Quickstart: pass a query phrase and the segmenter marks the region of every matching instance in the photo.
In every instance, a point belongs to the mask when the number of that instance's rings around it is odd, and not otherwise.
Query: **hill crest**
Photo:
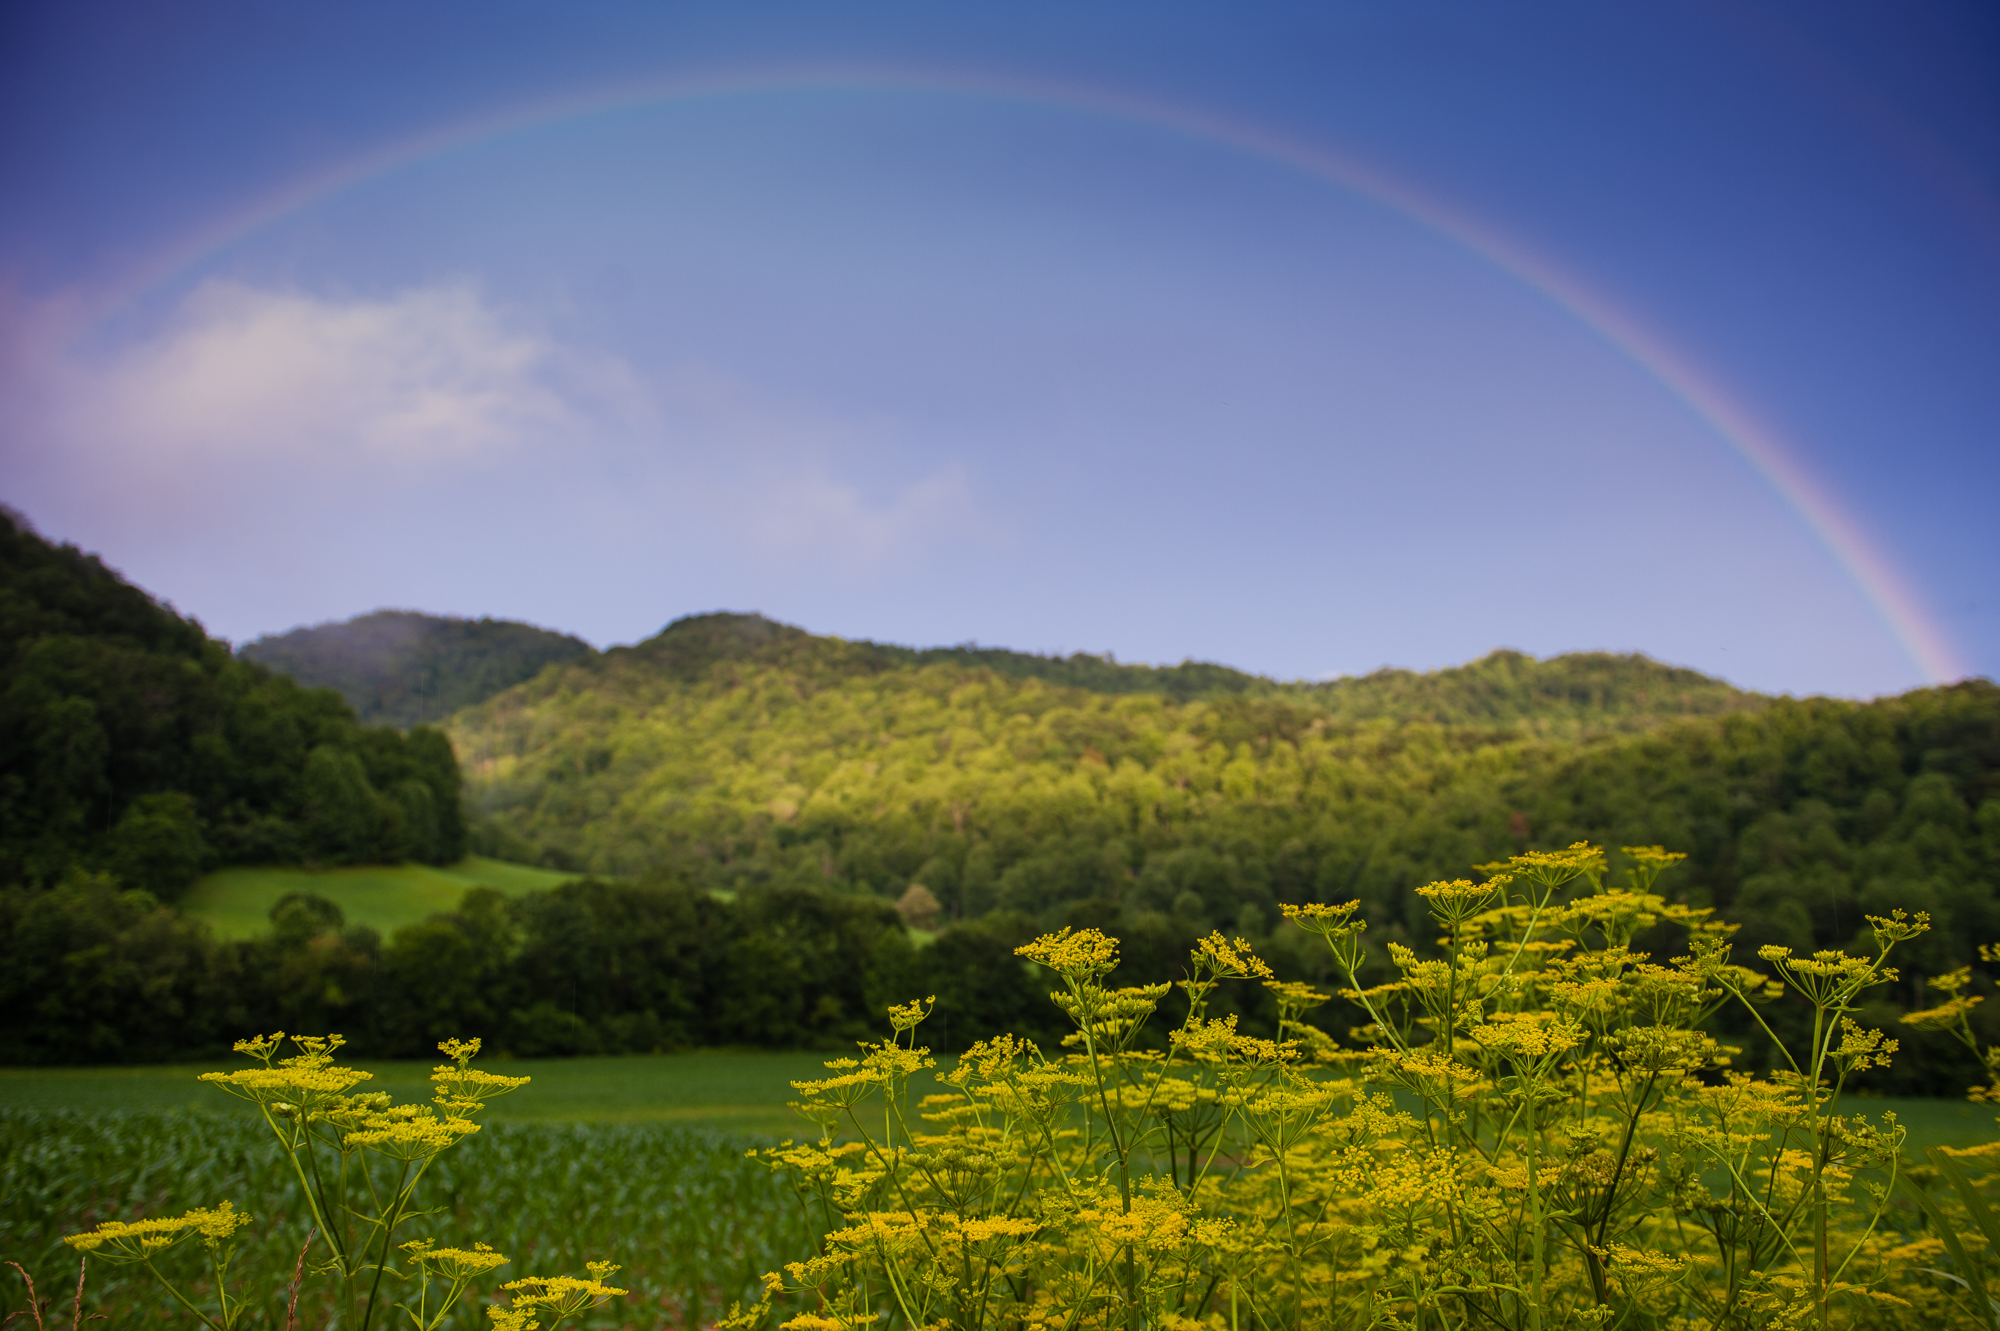
[[[1319,682],[1279,681],[1219,664],[1189,659],[1171,666],[1122,663],[1098,654],[1045,655],[971,644],[921,648],[820,635],[754,613],[712,612],[678,618],[649,639],[602,654],[603,667],[652,667],[683,683],[700,683],[718,667],[752,663],[784,669],[823,682],[899,669],[944,664],[1099,694],[1160,694],[1182,703],[1227,698],[1287,698],[1325,709],[1343,719],[1421,720],[1450,725],[1510,725],[1535,721],[1637,722],[1615,727],[1632,730],[1674,717],[1756,710],[1770,699],[1691,669],[1663,664],[1639,653],[1577,652],[1542,658],[1504,647],[1466,664],[1425,672],[1393,667]]]

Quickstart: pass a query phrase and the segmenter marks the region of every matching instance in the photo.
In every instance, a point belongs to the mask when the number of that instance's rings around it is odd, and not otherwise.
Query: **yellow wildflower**
[[[929,1016],[936,1003],[935,995],[906,1004],[889,1006],[888,1011],[893,1030],[899,1033],[912,1030]]]
[[[77,1250],[118,1262],[142,1262],[197,1234],[211,1250],[232,1238],[237,1230],[250,1223],[252,1216],[235,1210],[231,1201],[214,1208],[193,1208],[178,1217],[145,1219],[132,1222],[108,1221],[85,1233],[65,1236],[65,1242]]]
[[[594,1262],[587,1264],[592,1276],[587,1279],[564,1276],[531,1277],[509,1282],[501,1288],[510,1295],[514,1309],[544,1311],[556,1320],[593,1310],[613,1298],[625,1295],[629,1291],[604,1284],[604,1279],[619,1268],[608,1263]]]
[[[438,1117],[426,1106],[392,1106],[384,1112],[365,1116],[358,1128],[344,1135],[346,1144],[372,1150],[396,1159],[414,1161],[430,1158],[456,1144],[465,1137],[479,1131],[479,1126],[461,1117]]]
[[[429,1274],[452,1281],[463,1281],[508,1263],[510,1259],[483,1243],[477,1243],[469,1250],[449,1247],[439,1248],[433,1246],[435,1240],[421,1239],[401,1244],[402,1249]]]
[[[1219,976],[1234,978],[1274,978],[1268,966],[1254,954],[1249,943],[1240,937],[1231,942],[1218,931],[1212,931],[1207,937],[1199,941],[1191,957],[1197,968],[1205,968]]]
[[[1075,932],[1066,927],[1057,933],[1043,936],[1014,950],[1018,956],[1049,968],[1075,983],[1107,975],[1117,966],[1117,942],[1094,928]]]
[[[1284,917],[1305,930],[1330,937],[1347,935],[1365,928],[1365,922],[1358,922],[1352,919],[1361,902],[1357,900],[1334,905],[1314,904],[1299,905],[1285,904],[1280,907]]]

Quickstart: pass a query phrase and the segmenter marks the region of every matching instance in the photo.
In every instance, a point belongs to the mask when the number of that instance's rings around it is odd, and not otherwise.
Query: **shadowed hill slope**
[[[443,736],[433,729],[406,735],[359,726],[343,700],[230,656],[227,646],[80,550],[44,540],[19,516],[0,510],[0,858],[0,886],[46,886],[79,871],[102,871],[171,900],[203,870],[221,864],[343,862],[385,858],[449,862],[463,855],[458,771]]]

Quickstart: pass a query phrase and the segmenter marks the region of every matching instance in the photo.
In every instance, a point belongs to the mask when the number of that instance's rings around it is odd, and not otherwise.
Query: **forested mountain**
[[[1540,662],[1509,652],[1432,676],[1390,671],[1333,686],[1233,688],[1192,698],[1054,685],[1029,670],[1035,658],[957,650],[927,653],[817,637],[752,616],[702,616],[678,622],[650,641],[550,673],[455,717],[451,732],[494,849],[589,870],[721,888],[824,885],[894,897],[921,881],[958,920],[1012,910],[1054,923],[1079,901],[1262,932],[1282,902],[1362,896],[1380,927],[1402,928],[1409,889],[1504,854],[1577,840],[1671,846],[1692,852],[1678,887],[1787,942],[1845,942],[1859,914],[1894,896],[2000,938],[2000,693],[1984,681],[1869,703],[1762,699],[1637,657],[1582,656]],[[1133,668],[1093,659],[1103,684]]]
[[[415,859],[448,863],[464,854],[457,766],[441,732],[363,728],[336,693],[308,689],[230,654],[229,648],[73,546],[50,544],[14,514],[0,510],[0,855],[0,887],[49,885],[73,870],[104,871],[170,900],[207,866],[235,863]]]
[[[436,616],[409,611],[383,610],[348,620],[259,638],[238,648],[238,656],[289,676],[307,688],[334,688],[353,708],[361,722],[401,727],[440,722],[452,713],[532,677],[549,665],[594,655],[592,646],[575,637],[513,621]]]

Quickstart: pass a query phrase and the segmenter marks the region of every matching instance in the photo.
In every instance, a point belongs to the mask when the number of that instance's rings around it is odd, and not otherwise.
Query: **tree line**
[[[810,888],[762,888],[730,899],[672,884],[584,880],[514,898],[476,888],[459,907],[383,938],[323,898],[293,893],[275,906],[267,935],[227,943],[150,896],[103,877],[77,876],[48,891],[0,891],[0,939],[10,963],[0,973],[0,1005],[17,1018],[0,1029],[0,1064],[90,1064],[159,1062],[217,1056],[236,1040],[268,1030],[340,1031],[361,1056],[425,1058],[442,1039],[475,1032],[500,1056],[540,1057],[662,1052],[701,1047],[850,1050],[856,1040],[883,1037],[888,1005],[934,997],[925,1041],[944,1054],[1006,1032],[1055,1048],[1066,1027],[1048,997],[1054,978],[1015,955],[1047,922],[1009,910],[915,935],[886,901]],[[1106,929],[1121,942],[1114,984],[1137,984],[1180,973],[1205,922],[1175,913],[1119,911],[1106,902],[1081,902],[1064,911],[1068,926]],[[1865,1089],[1887,1094],[1960,1095],[1982,1071],[1948,1034],[1906,1031],[1892,1069],[1869,1076]],[[1252,942],[1280,977],[1339,990],[1321,942],[1286,923]],[[1243,1034],[1275,1036],[1278,1013],[1271,994],[1250,988],[1211,1000],[1212,1016],[1236,1016]],[[1776,1055],[1764,1030],[1749,1016],[1726,1016],[1713,1027],[1745,1067],[1766,1068]],[[1309,1018],[1337,1042],[1349,1044],[1366,1015],[1337,997]],[[1779,1036],[1796,1041],[1805,1016],[1780,1003],[1763,1015]],[[1859,1019],[1895,1031],[1901,1004],[1892,996],[1871,1002]],[[1179,994],[1169,995],[1148,1038],[1156,1045],[1186,1012]],[[1663,925],[1639,940],[1639,948],[1667,958],[1685,940]],[[1383,937],[1368,945],[1370,983],[1394,978]],[[1983,1038],[2000,1037],[2000,1022],[1982,1006],[1974,1014]],[[1748,939],[1738,938],[1736,959],[1758,965]]]
[[[841,1048],[878,1032],[885,1005],[933,993],[944,997],[953,1043],[1050,1025],[1042,989],[1011,951],[1033,934],[1033,922],[1013,918],[950,929],[921,947],[886,901],[807,889],[770,889],[730,900],[674,885],[581,881],[515,898],[476,888],[457,909],[382,937],[370,927],[347,924],[336,904],[310,894],[291,894],[273,909],[268,935],[227,943],[141,890],[122,889],[109,877],[75,876],[52,889],[0,891],[0,934],[10,964],[0,972],[0,1006],[16,1016],[0,1033],[0,1064],[155,1062],[215,1053],[258,1030],[340,1030],[360,1054],[425,1058],[441,1039],[473,1032],[504,1055],[541,1056],[662,1051],[708,1046]]]

